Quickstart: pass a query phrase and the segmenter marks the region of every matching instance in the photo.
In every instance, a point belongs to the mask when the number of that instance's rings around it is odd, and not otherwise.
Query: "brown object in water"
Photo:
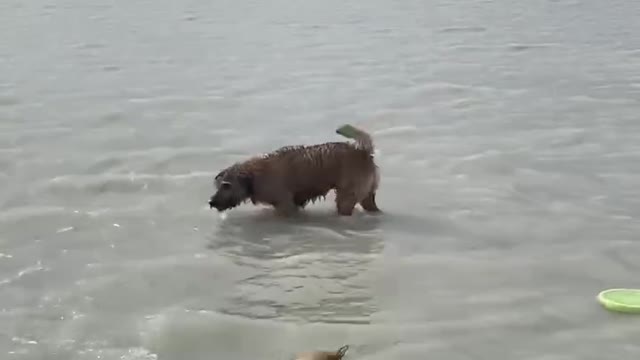
[[[333,352],[325,351],[317,351],[307,352],[296,354],[295,360],[341,360],[345,355],[350,346],[346,345],[342,347],[337,351]]]
[[[312,145],[285,146],[263,156],[254,157],[227,167],[217,174],[214,181],[216,191],[209,201],[210,208],[215,208],[220,212],[231,209],[249,200],[255,205],[260,204],[271,205],[282,215],[292,215],[309,203],[325,197],[332,188],[336,193],[336,207],[339,215],[351,216],[357,203],[367,212],[376,213],[381,211],[377,205],[375,199],[380,179],[378,168],[373,159],[374,146],[370,134],[349,125],[338,128],[337,133],[355,140],[355,144],[346,142],[330,142]],[[348,129],[347,134],[340,129]]]

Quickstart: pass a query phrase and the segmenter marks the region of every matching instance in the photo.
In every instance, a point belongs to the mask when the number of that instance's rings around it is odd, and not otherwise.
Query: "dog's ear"
[[[249,196],[253,196],[254,194],[253,178],[251,175],[247,174],[243,174],[237,177],[240,184],[244,187],[246,191]]]
[[[220,171],[215,177],[213,182],[214,186],[214,187],[219,188],[222,181],[223,176],[225,175],[225,171],[223,170],[224,171]]]

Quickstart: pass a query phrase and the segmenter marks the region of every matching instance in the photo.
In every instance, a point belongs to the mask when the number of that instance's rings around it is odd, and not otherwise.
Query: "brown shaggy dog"
[[[350,216],[358,203],[368,212],[380,212],[375,200],[379,179],[378,168],[373,159],[374,146],[369,134],[348,124],[336,130],[337,133],[356,140],[355,144],[344,142],[331,142],[313,145],[286,146],[265,155],[234,164],[218,173],[214,181],[216,192],[210,199],[209,206],[221,212],[233,208],[246,201],[250,200],[254,205],[259,204],[271,205],[282,215],[291,215],[308,204],[326,196],[330,190],[334,189],[336,193],[336,207],[340,215]]]

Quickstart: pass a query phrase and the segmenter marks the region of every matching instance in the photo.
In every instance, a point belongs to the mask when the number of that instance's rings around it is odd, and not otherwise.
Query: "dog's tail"
[[[364,150],[373,155],[374,151],[375,151],[373,141],[370,135],[365,131],[355,127],[349,124],[345,124],[337,129],[336,133],[348,138],[355,140],[358,147]]]

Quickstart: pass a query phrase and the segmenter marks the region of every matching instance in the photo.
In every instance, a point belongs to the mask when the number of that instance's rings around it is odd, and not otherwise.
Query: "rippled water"
[[[350,346],[349,359],[581,359],[631,359],[640,356],[640,319],[604,312],[594,299],[598,291],[611,287],[640,287],[640,114],[640,3],[633,1],[382,0],[356,1],[157,1],[3,0],[0,11],[0,359],[287,359],[296,351]],[[378,201],[385,215],[339,219],[329,202],[310,207],[302,220],[277,220],[270,211],[243,206],[223,220],[206,206],[215,172],[234,161],[287,144],[336,140],[335,127],[348,121],[374,132],[383,177]]]

